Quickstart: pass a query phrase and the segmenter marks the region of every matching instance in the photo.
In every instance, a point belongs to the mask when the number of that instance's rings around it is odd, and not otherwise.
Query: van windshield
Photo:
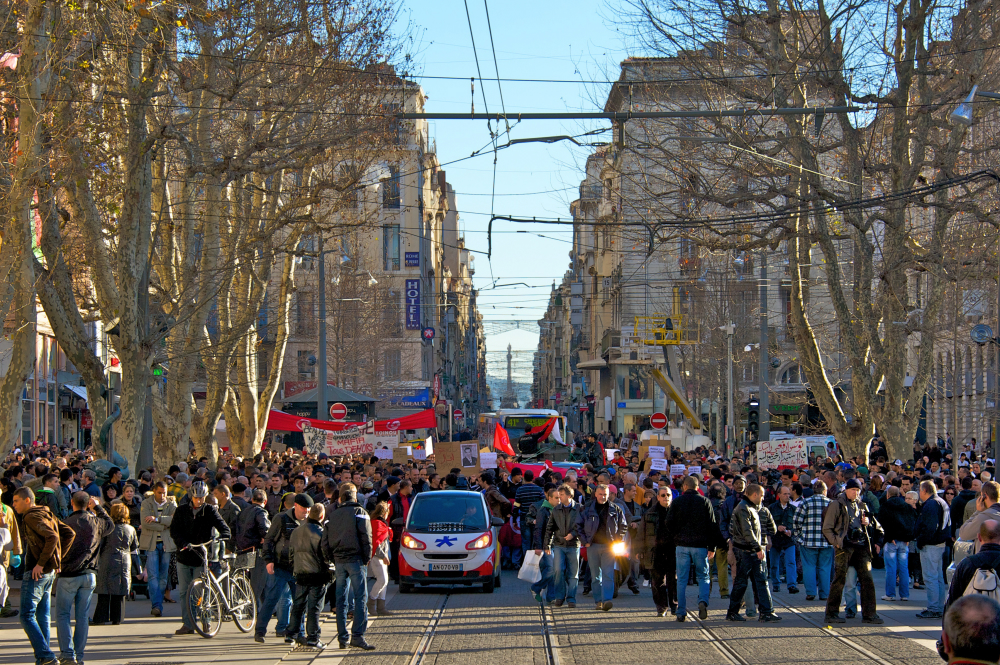
[[[462,532],[485,531],[489,528],[489,524],[481,495],[470,493],[467,497],[459,496],[446,496],[430,494],[418,496],[410,512],[407,529],[413,532]]]

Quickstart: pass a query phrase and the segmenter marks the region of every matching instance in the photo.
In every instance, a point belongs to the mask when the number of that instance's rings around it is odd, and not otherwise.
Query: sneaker
[[[884,595],[880,598],[884,601],[895,602],[896,600],[895,596],[889,595]]]
[[[58,658],[52,657],[54,658],[43,660],[45,661],[39,661],[41,665],[60,665],[60,662]]]
[[[564,603],[564,599],[555,599],[552,604],[556,607],[561,607]]]
[[[265,641],[264,635],[255,634],[254,638],[255,642],[262,643],[266,642]]]
[[[708,618],[708,606],[707,602],[702,601],[698,603],[699,609],[699,619],[704,620]]]
[[[846,620],[838,615],[831,616],[825,616],[824,621],[829,624],[842,624],[846,623]]]
[[[899,600],[901,602],[907,602],[910,600],[909,597],[900,597]]]
[[[881,625],[884,624],[884,620],[876,614],[872,617],[868,618],[862,618],[862,623],[867,624]]]
[[[816,599],[816,596],[814,595],[807,595],[805,599],[808,601],[812,601]]]
[[[542,603],[543,599],[540,593],[531,592],[532,598],[538,603]]]
[[[350,646],[368,651],[376,649],[374,648],[376,647],[366,642],[365,638],[363,636],[361,637],[353,638],[350,642]]]
[[[733,614],[727,613],[725,617],[726,621],[737,622],[744,622],[748,620],[745,617],[739,614]]]
[[[934,611],[928,609],[916,614],[917,618],[932,619],[938,619],[943,617],[943,613]]]
[[[153,607],[151,611],[151,616],[155,617],[159,617],[162,615],[162,611],[158,608]]]
[[[575,601],[568,601],[567,603],[567,607],[571,609],[575,608],[577,606],[576,605]]]
[[[659,617],[663,617],[666,615],[667,611],[666,609],[657,609],[656,612],[656,616]]]
[[[183,626],[175,631],[174,635],[178,636],[187,635],[192,635],[195,633],[194,629]]]
[[[70,658],[61,658],[56,661],[59,665],[81,665],[77,660]],[[47,661],[50,662],[52,661]]]
[[[319,650],[325,649],[327,645],[317,638],[316,640],[309,640],[304,644],[308,647]]]
[[[602,609],[606,612],[611,610],[613,606],[612,602],[608,601],[603,603]]]
[[[676,617],[676,621],[679,622],[685,622],[686,618],[686,614],[682,614],[678,613]]]
[[[285,644],[291,644],[296,641],[295,640],[295,636],[286,633],[283,638]]]
[[[788,593],[791,594],[796,594],[800,593],[798,588],[793,586],[788,588]]]
[[[648,588],[650,585],[650,581],[648,580],[643,580],[643,584],[641,585],[645,588]]]
[[[767,614],[761,614],[759,621],[762,622],[779,622],[782,620],[781,617],[773,613]]]

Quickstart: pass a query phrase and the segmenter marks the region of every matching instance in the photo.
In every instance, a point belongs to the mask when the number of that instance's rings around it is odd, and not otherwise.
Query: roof
[[[328,401],[337,402],[375,402],[379,401],[378,399],[359,394],[339,387],[327,385],[326,396]],[[318,387],[313,389],[279,401],[283,404],[316,403],[318,396]]]

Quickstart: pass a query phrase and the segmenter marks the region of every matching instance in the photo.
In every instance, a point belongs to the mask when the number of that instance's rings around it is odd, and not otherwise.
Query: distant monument
[[[507,356],[507,378],[506,389],[501,400],[500,409],[515,409],[519,408],[518,401],[512,378],[512,347],[508,343]]]

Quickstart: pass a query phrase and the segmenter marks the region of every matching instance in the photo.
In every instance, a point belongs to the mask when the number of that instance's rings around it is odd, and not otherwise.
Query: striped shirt
[[[531,505],[545,499],[545,493],[543,489],[533,483],[525,482],[519,486],[515,494],[514,505],[514,509],[522,518],[520,522],[523,529],[523,517],[526,516]]]
[[[830,504],[830,500],[825,496],[821,495],[814,495],[804,500],[796,510],[793,519],[793,532],[795,541],[804,547],[815,548],[826,548],[831,546],[822,533],[823,523],[823,511]]]

